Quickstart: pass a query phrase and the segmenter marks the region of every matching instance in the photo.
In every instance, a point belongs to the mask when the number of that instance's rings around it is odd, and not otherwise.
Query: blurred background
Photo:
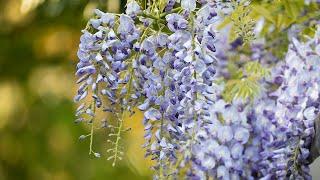
[[[135,129],[126,140],[125,156],[123,161],[114,168],[110,167],[111,162],[107,161],[106,155],[107,145],[105,132],[98,133],[94,142],[95,150],[102,154],[102,158],[94,158],[88,155],[89,147],[89,141],[79,142],[78,137],[88,132],[88,126],[74,124],[74,112],[76,107],[72,101],[76,91],[75,78],[75,65],[77,61],[76,54],[79,42],[80,32],[85,26],[87,21],[92,15],[93,9],[99,8],[105,11],[116,12],[123,11],[126,2],[117,0],[0,0],[0,180],[30,179],[35,180],[41,179],[50,180],[125,179],[151,179],[149,166],[144,159],[144,153],[141,149],[142,139],[142,129],[139,123],[131,123],[131,127]]]
[[[92,16],[93,9],[97,8],[111,12],[122,12],[126,1],[114,0],[0,0],[0,180],[30,179],[35,180],[41,179],[52,180],[123,179],[151,179],[150,164],[144,160],[144,153],[141,148],[143,131],[140,123],[136,123],[140,117],[139,113],[135,116],[136,122],[128,121],[130,127],[134,129],[126,138],[125,159],[113,169],[106,159],[105,153],[107,149],[105,134],[100,132],[94,140],[95,150],[102,154],[102,158],[98,159],[88,155],[89,141],[79,142],[78,137],[83,134],[87,134],[89,128],[84,125],[77,125],[73,124],[75,107],[72,101],[76,89],[74,73],[77,60],[76,54],[79,42],[80,30],[84,28],[87,20]],[[311,168],[315,179],[320,179],[316,172],[319,163],[314,163]]]

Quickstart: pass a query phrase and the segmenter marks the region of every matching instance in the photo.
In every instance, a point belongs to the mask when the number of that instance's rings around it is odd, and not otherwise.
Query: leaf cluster
[[[231,29],[229,37],[230,43],[239,37],[242,37],[247,43],[259,37],[264,37],[268,40],[272,40],[271,45],[272,43],[275,51],[281,46],[280,48],[288,46],[287,37],[284,33],[287,34],[289,28],[296,24],[303,25],[299,35],[307,35],[312,36],[315,31],[316,23],[315,21],[319,19],[320,15],[320,6],[316,3],[305,4],[305,0],[252,0],[251,2],[247,0],[242,0],[238,1],[232,0],[230,5],[234,9],[231,14],[227,14],[224,19],[220,24],[219,29],[231,24]],[[253,33],[254,28],[259,28],[258,34]],[[280,41],[280,43],[274,43],[273,40]],[[260,28],[256,26],[260,26]]]
[[[251,12],[250,3],[251,2],[246,0],[238,2],[234,1],[232,1],[232,6],[234,9],[230,17],[233,24],[232,33],[236,34],[236,37],[242,39],[244,43],[248,43],[255,39],[254,29],[255,25],[255,21],[249,16]]]
[[[282,59],[287,51],[289,40],[288,36],[290,36],[289,29],[295,25],[297,25],[299,30],[297,34],[293,33],[294,36],[301,37],[304,35],[312,36],[316,28],[316,20],[318,20],[320,16],[320,6],[314,2],[307,5],[304,0],[252,0],[251,2],[246,0],[230,1],[233,10],[230,14],[226,15],[224,19],[219,26],[220,30],[230,24],[231,26],[229,37],[229,42],[232,42],[239,38],[243,40],[244,44],[240,47],[236,49],[237,53],[230,59],[239,59],[242,55],[249,56],[251,55],[250,44],[254,39],[262,37],[265,41],[264,49],[269,52],[277,58]],[[236,61],[229,61],[228,68],[231,77],[226,83],[224,94],[224,98],[229,101],[238,98],[245,99],[249,98],[251,99],[258,94],[261,88],[259,84],[259,80],[268,75],[268,71],[259,64],[259,62],[249,62],[239,69],[242,66]]]
[[[241,69],[232,74],[232,78],[226,82],[225,87],[223,94],[223,96],[225,100],[230,102],[234,99],[241,99],[245,100],[249,98],[250,99],[252,100],[256,95],[258,95],[261,89],[259,82],[261,79],[266,77],[270,74],[269,70],[263,67],[259,62],[255,61],[250,61],[245,64]]]

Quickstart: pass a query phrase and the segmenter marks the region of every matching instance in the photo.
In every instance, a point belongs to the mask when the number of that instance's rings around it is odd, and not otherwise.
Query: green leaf
[[[230,102],[231,101],[234,99],[242,99],[244,100],[248,98],[253,99],[260,91],[260,87],[258,83],[255,79],[251,78],[244,78],[240,79],[227,81],[223,95],[223,96],[225,100]]]
[[[269,75],[270,74],[269,70],[265,69],[259,62],[256,61],[252,62],[253,61],[246,63],[244,67],[245,71],[248,76],[254,77],[258,79],[260,79]]]
[[[300,8],[299,8],[301,4],[299,2],[301,1],[295,0],[296,1],[290,0],[284,0],[282,1],[285,8],[285,11],[289,17],[295,21],[300,14]]]
[[[250,61],[245,64],[243,68],[239,70],[235,70],[236,66],[228,66],[228,70],[232,72],[237,72],[232,74],[231,73],[233,79],[227,81],[225,87],[223,94],[223,98],[227,101],[231,101],[234,99],[242,99],[244,100],[249,98],[252,100],[255,96],[259,94],[260,90],[260,87],[259,80],[269,75],[270,74],[269,70],[264,68],[259,62],[255,61]]]
[[[253,11],[261,15],[267,19],[269,21],[275,24],[276,23],[276,19],[274,17],[271,13],[270,10],[266,9],[264,6],[257,4],[252,4],[251,6]]]
[[[167,4],[167,1],[169,0],[159,0],[159,6],[160,12],[163,12]]]

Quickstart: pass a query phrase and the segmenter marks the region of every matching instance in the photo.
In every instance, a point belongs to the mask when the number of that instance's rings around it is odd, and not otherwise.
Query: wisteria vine
[[[244,65],[239,80],[231,79],[232,72],[226,72],[226,64],[231,56],[226,52],[235,53],[237,47],[254,40],[253,21],[247,18],[248,24],[238,25],[245,28],[233,43],[226,43],[227,34],[218,31],[218,23],[235,8],[235,4],[242,7],[244,16],[251,12],[246,9],[250,2],[202,0],[161,0],[141,1],[129,0],[124,14],[105,13],[96,9],[94,18],[90,19],[80,39],[78,54],[79,60],[76,73],[79,86],[75,101],[82,102],[76,112],[77,122],[86,122],[91,126],[89,135],[81,135],[80,139],[90,138],[89,153],[97,157],[102,156],[93,149],[94,131],[98,125],[108,130],[108,141],[112,147],[107,151],[113,166],[122,159],[123,149],[121,142],[124,133],[129,130],[125,128],[124,121],[138,110],[145,112],[143,120],[146,156],[150,156],[154,161],[155,179],[174,179],[178,178],[205,179],[212,177],[220,179],[284,179],[311,178],[308,166],[309,151],[315,131],[314,122],[319,114],[320,58],[320,28],[313,37],[304,42],[293,38],[284,61],[277,62],[273,56],[263,51],[263,44],[252,43],[251,62]],[[96,113],[107,112],[106,119],[99,120]],[[270,73],[263,68],[273,63]],[[246,88],[249,92],[239,89],[237,83]],[[254,98],[240,99],[251,94],[255,94]],[[254,92],[250,89],[258,89],[258,82],[262,90]],[[226,95],[232,95],[231,102]]]

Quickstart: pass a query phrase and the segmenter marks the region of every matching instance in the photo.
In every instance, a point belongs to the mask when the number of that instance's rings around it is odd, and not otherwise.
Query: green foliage
[[[128,179],[137,180],[152,179],[146,170],[146,161],[140,162],[143,157],[143,153],[138,151],[134,158],[126,156],[128,160],[113,168],[106,162],[105,158],[97,159],[93,157],[100,155],[95,152],[91,152],[93,156],[87,156],[90,143],[90,135],[83,132],[90,133],[91,127],[82,125],[75,126],[73,122],[75,109],[73,101],[74,89],[74,67],[77,61],[76,53],[78,48],[80,30],[85,25],[84,12],[96,5],[103,10],[108,1],[100,0],[83,1],[79,0],[62,0],[56,1],[46,0],[36,8],[28,13],[23,15],[20,8],[21,0],[0,0],[0,21],[3,25],[0,29],[0,91],[2,95],[0,102],[0,135],[0,180],[18,180],[51,179],[67,180],[86,179]],[[106,148],[111,146],[104,142],[107,132],[94,134],[93,149],[102,152],[101,156],[106,156]],[[100,127],[100,119],[94,119],[94,130]],[[134,136],[134,141],[138,141],[136,146],[140,147],[143,141]],[[79,138],[86,141],[79,142],[75,139],[82,134]],[[11,114],[4,113],[9,109],[13,108]],[[130,137],[123,137],[123,142],[127,142]],[[38,1],[23,1],[33,4]]]
[[[309,8],[304,5],[304,0],[293,0],[295,1],[287,0],[274,0],[270,2],[260,1],[253,1],[252,3],[253,15],[255,19],[260,18],[262,17],[266,19],[266,22],[263,28],[264,30],[262,35],[267,35],[264,33],[268,33],[268,29],[272,26],[274,26],[276,31],[278,32],[283,30],[289,27],[293,24],[298,22],[302,16],[302,12],[306,9],[304,8]]]
[[[231,15],[231,20],[233,23],[232,33],[236,34],[236,35],[242,39],[244,43],[248,43],[254,40],[255,36],[253,31],[254,29],[255,23],[253,19],[249,16],[251,12],[250,3],[250,1],[245,0],[238,2],[237,2],[234,0],[232,2],[232,6],[234,9],[233,13]]]
[[[219,30],[230,24],[232,25],[229,37],[230,42],[241,36],[246,43],[251,41],[256,37],[265,37],[268,41],[270,51],[276,52],[277,57],[282,58],[284,53],[279,52],[280,49],[285,51],[288,45],[287,36],[287,30],[295,24],[306,24],[302,28],[301,34],[312,35],[315,26],[312,21],[320,18],[320,6],[316,3],[312,3],[308,5],[305,4],[304,0],[252,0],[250,4],[248,0],[242,0],[239,2],[232,0],[231,4],[234,10],[231,14],[226,16],[219,26]],[[262,30],[256,34],[252,33],[256,22],[261,20],[263,20]]]
[[[254,0],[251,5],[253,13],[251,14],[252,18],[256,20],[261,19],[265,19],[261,32],[257,36],[265,37],[268,43],[267,50],[271,51],[275,56],[281,59],[283,58],[287,49],[289,43],[287,35],[289,28],[296,24],[303,24],[306,26],[300,26],[297,28],[301,28],[301,33],[296,36],[308,35],[312,35],[314,32],[314,25],[311,24],[313,20],[319,19],[320,15],[320,6],[315,3],[311,3],[309,6],[305,4],[304,0],[276,0],[268,1]]]
[[[231,101],[234,99],[245,99],[249,98],[253,99],[259,92],[260,88],[258,83],[253,79],[250,77],[246,78],[244,78],[233,80],[229,80],[226,85],[224,93],[224,99],[230,102]]]
[[[250,14],[251,18],[257,20],[262,18],[266,20],[265,24],[264,24],[261,36],[265,36],[270,32],[270,28],[277,32],[279,32],[287,29],[294,24],[299,24],[304,22],[308,22],[311,19],[318,17],[320,13],[319,5],[315,3],[311,3],[309,6],[305,4],[304,0],[273,0],[269,1],[263,0],[264,1],[258,0],[253,0],[250,6],[252,9],[252,13]]]
[[[256,79],[262,79],[260,78],[265,77],[268,76],[270,74],[269,70],[265,69],[259,62],[255,61],[254,62],[250,61],[252,62],[247,62],[244,67],[244,69],[246,73],[246,75],[252,77]]]
[[[260,63],[255,61],[256,62],[247,62],[242,69],[239,70],[232,74],[232,79],[228,80],[226,83],[224,91],[223,96],[225,100],[230,102],[234,99],[241,99],[245,100],[249,98],[252,100],[255,96],[259,94],[260,90],[259,80],[269,75],[269,70],[268,70],[263,67],[262,67]],[[231,67],[229,68],[233,68],[235,67]]]
[[[242,0],[238,1],[232,0],[231,5],[234,10],[231,14],[226,16],[219,26],[219,30],[231,23],[231,30],[229,36],[229,42],[233,42],[236,38],[241,37],[245,44],[237,49],[237,53],[230,58],[231,60],[228,65],[228,70],[231,75],[230,79],[226,81],[224,93],[224,98],[229,101],[231,101],[236,98],[246,99],[248,98],[253,99],[255,95],[259,94],[260,89],[259,80],[269,75],[269,71],[264,68],[257,62],[247,62],[243,67],[239,69],[241,62],[237,61],[243,55],[247,57],[251,55],[250,44],[255,37],[263,37],[266,42],[265,50],[272,53],[276,57],[279,59],[283,58],[288,47],[289,42],[288,37],[288,31],[294,24],[304,24],[305,26],[297,27],[302,29],[297,36],[308,35],[312,36],[315,31],[315,25],[314,20],[318,20],[320,17],[320,6],[316,3],[305,4],[304,0],[253,0],[250,2],[246,0]],[[261,30],[254,34],[253,31],[258,21],[262,23]]]

